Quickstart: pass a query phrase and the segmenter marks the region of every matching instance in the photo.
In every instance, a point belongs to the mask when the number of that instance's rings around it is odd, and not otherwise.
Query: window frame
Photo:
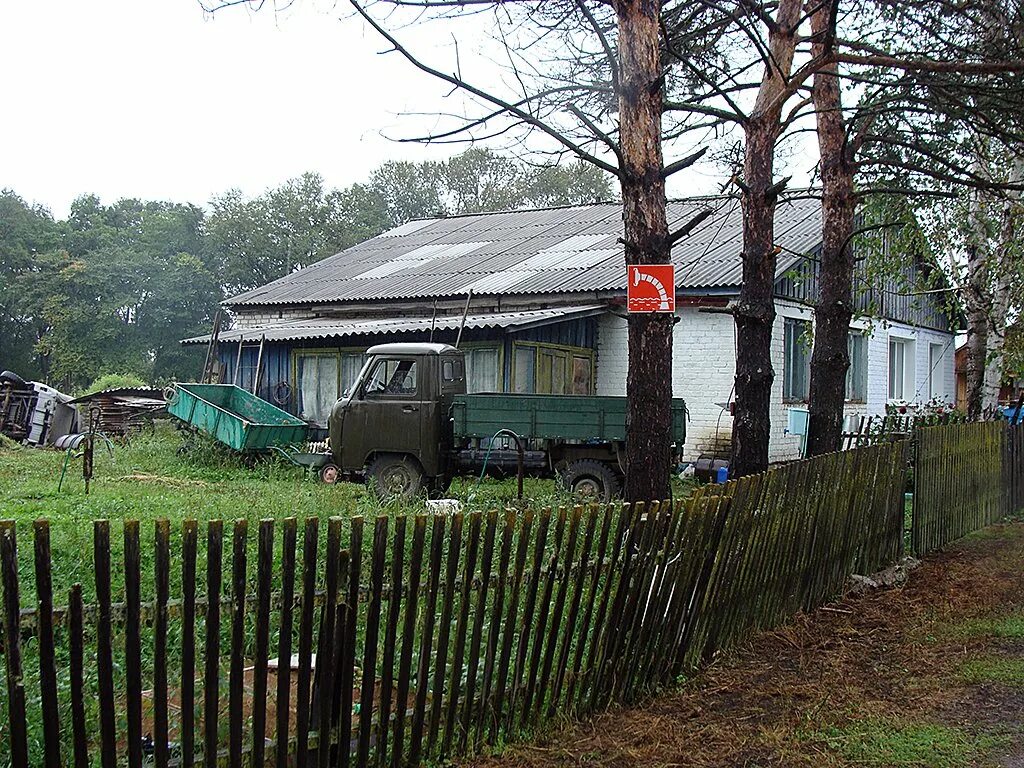
[[[802,340],[807,329],[813,333],[813,323],[809,319],[785,317],[783,325],[783,389],[782,398],[784,403],[791,404],[807,403],[809,399],[811,348],[804,345]],[[800,325],[802,331],[793,338],[793,349],[798,343],[803,350],[802,357],[806,360],[804,392],[802,396],[793,394],[793,371],[791,347],[789,339],[789,329]]]
[[[888,338],[887,357],[887,401],[912,402],[907,396],[908,391],[915,395],[916,374],[915,353],[916,355],[915,339],[890,333]],[[893,348],[896,344],[902,351],[902,369],[900,373],[900,391],[898,395],[894,392],[893,359]]]
[[[299,379],[299,357],[334,357],[337,362],[337,379],[336,384],[337,398],[341,398],[344,393],[342,385],[343,364],[342,360],[344,356],[361,356],[363,359],[359,367],[360,373],[366,361],[366,347],[314,347],[312,348],[294,348],[290,350],[291,383],[293,395],[294,411],[297,415],[300,411],[301,395],[301,383]],[[356,378],[358,381],[358,372]]]
[[[950,396],[945,387],[944,376],[936,378],[936,368],[941,367],[946,355],[947,344],[932,342],[928,342],[928,385],[929,399],[933,400],[940,397],[947,400]],[[937,363],[932,361],[932,353],[937,347],[939,350]],[[935,387],[940,384],[941,392],[937,393]]]
[[[847,372],[844,394],[845,401],[852,404],[863,404],[867,402],[869,374],[869,335],[867,331],[860,329],[850,328],[848,332],[848,351],[850,359],[850,365]],[[863,346],[863,369],[860,383],[862,387],[861,397],[857,397],[853,389],[854,363],[853,346],[852,342],[855,338],[860,340]]]
[[[497,351],[497,363],[496,380],[499,388],[497,393],[504,393],[508,391],[505,385],[505,370],[504,345],[499,342],[490,343],[476,341],[478,342],[464,343],[459,346],[466,353],[476,351]],[[467,393],[470,393],[470,387],[469,366],[464,364],[464,375],[466,383]]]
[[[375,401],[400,400],[418,401],[422,400],[421,394],[423,387],[421,372],[419,365],[421,358],[413,355],[389,355],[381,354],[375,356],[374,365],[367,372],[367,376],[364,380],[364,385],[369,382],[377,368],[382,364],[386,364],[390,362],[411,362],[410,370],[415,371],[415,390],[411,392],[392,392],[386,391],[371,393],[365,392],[365,385],[359,393],[360,399]]]
[[[512,358],[510,386],[510,391],[516,392],[518,354],[518,350],[532,348],[534,352],[534,391],[530,394],[554,394],[573,395],[572,391],[559,393],[536,392],[539,375],[539,357],[541,350],[563,354],[566,363],[565,372],[565,383],[571,391],[574,375],[574,358],[578,357],[588,359],[590,363],[590,391],[584,396],[593,396],[596,390],[596,351],[589,348],[543,342],[513,340],[511,351]]]

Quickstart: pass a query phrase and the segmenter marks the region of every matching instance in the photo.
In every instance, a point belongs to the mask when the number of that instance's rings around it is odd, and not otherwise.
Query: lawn
[[[319,518],[321,539],[326,536],[326,519],[336,515],[347,521],[358,514],[370,520],[379,515],[414,514],[427,511],[422,499],[382,505],[365,486],[349,482],[328,486],[304,470],[274,456],[250,461],[213,441],[185,437],[172,423],[164,422],[124,443],[114,444],[111,452],[97,446],[90,490],[86,495],[80,458],[71,458],[61,490],[57,490],[66,456],[64,452],[23,447],[0,437],[0,520],[14,520],[17,526],[23,605],[34,597],[31,548],[32,522],[39,518],[50,520],[55,591],[61,596],[75,581],[82,581],[87,601],[92,593],[91,573],[93,520],[110,520],[116,591],[122,547],[121,520],[140,520],[144,578],[148,579],[155,519],[170,519],[174,553],[182,519],[199,519],[202,543],[203,521],[224,519],[227,538],[233,520],[248,519],[250,549],[254,554],[257,522],[264,519]],[[517,506],[515,479],[457,478],[447,495],[463,502],[468,510]],[[553,480],[526,478],[525,499],[536,507],[573,504]],[[673,492],[682,497],[692,487],[674,479]]]
[[[135,435],[128,443],[114,445],[111,453],[97,446],[90,490],[86,495],[80,458],[71,458],[61,490],[57,490],[66,453],[23,447],[6,440],[0,443],[0,520],[14,520],[17,526],[23,603],[32,597],[31,542],[33,520],[44,518],[50,521],[55,591],[61,595],[74,581],[82,581],[88,598],[91,593],[92,533],[94,520],[111,520],[112,562],[118,565],[121,555],[121,520],[141,520],[144,570],[152,549],[154,520],[167,518],[176,541],[182,519],[224,520],[228,537],[232,520],[248,519],[250,544],[254,548],[257,521],[264,519],[320,518],[323,538],[328,517],[342,517],[413,514],[427,510],[422,500],[383,505],[361,484],[348,483],[326,486],[313,475],[281,459],[268,458],[250,462],[213,442],[200,440],[194,445],[169,423],[161,423],[154,430]],[[471,508],[502,507],[516,502],[516,480],[457,478],[449,494]],[[571,500],[558,492],[555,481],[527,478],[526,495],[538,505],[566,504]]]

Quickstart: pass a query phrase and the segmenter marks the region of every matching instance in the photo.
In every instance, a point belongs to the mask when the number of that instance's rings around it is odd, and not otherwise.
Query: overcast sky
[[[300,0],[284,13],[275,13],[271,1],[257,14],[236,7],[205,16],[196,0],[37,0],[5,3],[0,11],[0,71],[4,72],[3,120],[0,124],[0,187],[10,187],[29,201],[45,204],[57,217],[64,217],[73,198],[92,192],[108,203],[122,197],[207,203],[212,196],[236,186],[251,195],[307,171],[321,172],[329,186],[341,187],[365,179],[373,168],[388,159],[439,159],[458,149],[394,143],[388,137],[411,135],[429,119],[404,116],[403,112],[447,109],[443,89],[395,55],[377,56],[385,45],[360,22],[348,16],[347,4],[324,0]],[[713,174],[693,174],[676,184],[675,194],[713,191]],[[436,43],[436,31],[405,30],[421,51]]]

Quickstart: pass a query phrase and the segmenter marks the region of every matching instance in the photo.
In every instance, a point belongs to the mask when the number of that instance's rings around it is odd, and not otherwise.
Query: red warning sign
[[[675,312],[675,304],[674,266],[670,264],[661,264],[657,265],[628,265],[627,312]]]

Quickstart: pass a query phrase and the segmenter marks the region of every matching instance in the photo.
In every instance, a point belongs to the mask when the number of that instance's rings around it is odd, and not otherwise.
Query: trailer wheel
[[[419,494],[424,484],[424,475],[417,462],[409,457],[385,454],[376,457],[367,468],[367,478],[371,480],[376,494],[380,500],[386,501],[398,498],[410,498]]]
[[[580,459],[569,463],[559,477],[564,488],[581,501],[608,502],[620,496],[622,488],[619,476],[611,467],[604,463],[593,459]]]
[[[331,485],[335,484],[338,482],[340,475],[340,469],[334,463],[329,463],[321,467],[318,474],[321,481],[326,484]]]

